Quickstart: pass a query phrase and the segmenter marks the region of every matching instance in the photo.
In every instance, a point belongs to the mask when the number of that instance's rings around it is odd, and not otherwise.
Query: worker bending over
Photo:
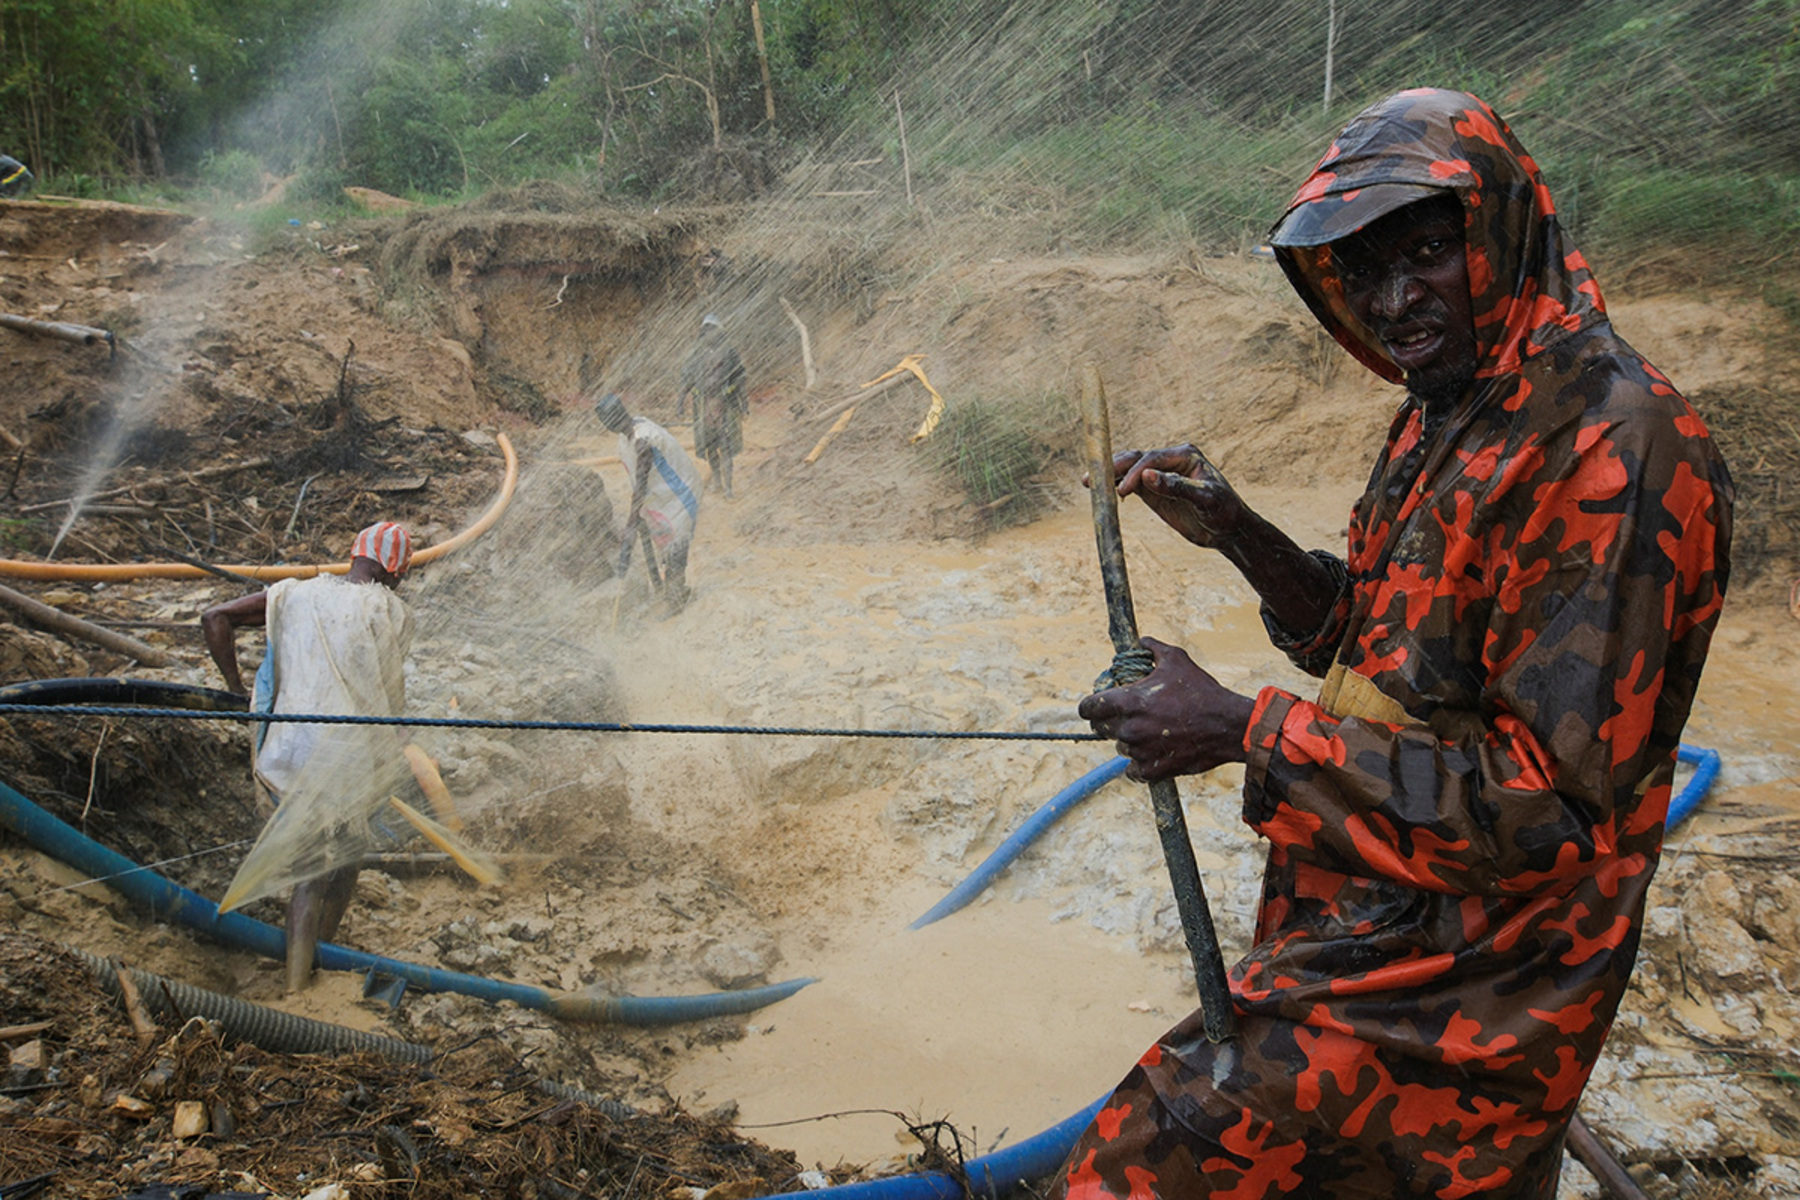
[[[206,609],[201,618],[206,644],[230,691],[243,692],[234,634],[240,626],[267,627],[267,651],[255,681],[251,708],[257,712],[393,717],[404,711],[404,664],[413,634],[410,612],[395,592],[411,561],[410,536],[399,524],[384,521],[362,530],[354,541],[348,573],[283,580],[264,590]],[[275,722],[258,725],[252,760],[259,804],[271,818],[251,857],[276,835],[309,824],[290,865],[296,881],[287,911],[287,987],[296,992],[309,983],[318,942],[332,940],[349,904],[368,839],[368,820],[409,777],[399,726]]]

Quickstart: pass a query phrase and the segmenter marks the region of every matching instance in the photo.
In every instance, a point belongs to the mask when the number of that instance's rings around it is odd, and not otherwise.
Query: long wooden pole
[[[1107,604],[1109,633],[1116,654],[1110,677],[1113,686],[1131,683],[1149,672],[1139,639],[1122,544],[1113,471],[1109,420],[1103,385],[1097,369],[1089,365],[1084,374],[1082,410],[1096,540]],[[1194,968],[1206,1035],[1214,1044],[1232,1038],[1236,1031],[1229,988],[1213,921],[1203,890],[1176,783],[1170,779],[1149,784],[1155,819],[1185,939]]]
[[[151,666],[172,666],[177,664],[173,657],[141,641],[98,626],[4,586],[0,586],[0,603],[14,609],[39,626],[89,642]]]

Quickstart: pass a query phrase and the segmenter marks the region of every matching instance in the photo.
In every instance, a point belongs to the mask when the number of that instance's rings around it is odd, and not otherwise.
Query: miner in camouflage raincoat
[[[1270,847],[1254,946],[1230,974],[1238,1037],[1212,1045],[1195,1013],[1152,1046],[1103,1106],[1068,1160],[1061,1183],[1070,1197],[1553,1197],[1565,1133],[1633,968],[1646,890],[1658,860],[1675,759],[1726,585],[1732,485],[1705,427],[1674,387],[1612,331],[1593,275],[1561,229],[1535,165],[1495,112],[1468,94],[1424,89],[1397,94],[1361,113],[1333,144],[1270,238],[1286,273],[1321,322],[1359,362],[1408,389],[1350,525],[1346,557],[1303,551],[1249,509],[1194,446],[1118,455],[1116,480],[1197,544],[1220,550],[1257,589],[1274,644],[1325,683],[1316,701],[1269,687],[1253,697],[1229,693],[1178,649],[1150,641],[1158,667],[1139,683],[1090,695],[1080,709],[1150,779],[1245,762],[1243,819]]]

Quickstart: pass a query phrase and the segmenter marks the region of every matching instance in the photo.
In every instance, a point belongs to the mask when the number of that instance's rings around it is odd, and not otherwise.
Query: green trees
[[[1035,185],[1094,189],[1088,227],[1126,232],[1175,217],[1196,236],[1236,237],[1260,223],[1265,166],[1291,174],[1291,157],[1376,94],[1421,82],[1473,88],[1501,105],[1545,160],[1574,217],[1610,215],[1665,232],[1724,201],[1756,228],[1794,192],[1800,148],[1800,0],[1335,0],[901,0],[0,0],[0,149],[25,159],[50,188],[71,180],[196,182],[242,195],[258,171],[300,176],[288,192],[333,197],[345,182],[418,195],[453,194],[540,176],[570,178],[607,197],[658,197],[698,162],[742,152],[764,159],[853,136],[858,152],[898,157],[894,97],[902,97],[921,184],[998,170],[1028,173]],[[1329,11],[1335,12],[1332,110],[1321,113]]]

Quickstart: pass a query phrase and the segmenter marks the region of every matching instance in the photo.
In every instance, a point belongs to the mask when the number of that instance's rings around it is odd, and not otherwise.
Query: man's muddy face
[[[1479,356],[1473,325],[1461,205],[1452,196],[1405,205],[1356,233],[1330,244],[1331,260],[1351,313],[1376,336],[1391,359],[1405,372],[1407,389],[1422,400],[1455,400],[1473,380]]]

